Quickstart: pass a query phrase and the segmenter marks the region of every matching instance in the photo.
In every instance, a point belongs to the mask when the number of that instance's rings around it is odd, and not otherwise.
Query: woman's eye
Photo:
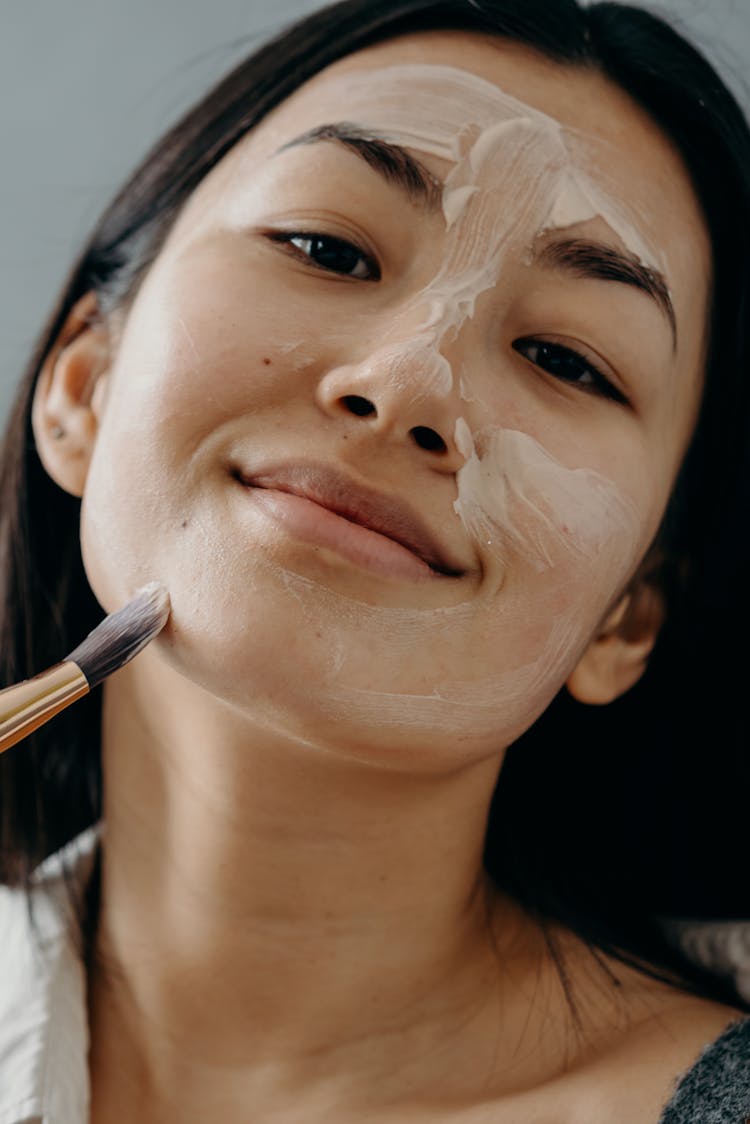
[[[331,236],[314,233],[290,232],[274,232],[270,236],[273,241],[285,244],[294,249],[297,255],[306,259],[319,268],[338,274],[365,280],[380,280],[380,269],[371,257],[347,241]]]
[[[514,349],[555,378],[627,405],[629,401],[590,361],[573,349],[559,344],[532,338],[525,338],[513,342]]]

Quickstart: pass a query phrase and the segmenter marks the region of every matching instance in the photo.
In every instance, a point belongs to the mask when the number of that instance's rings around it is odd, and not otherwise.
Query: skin
[[[109,612],[150,579],[166,582],[174,611],[163,634],[104,687],[105,844],[97,959],[90,981],[92,1120],[189,1121],[221,1118],[294,1122],[551,1119],[601,1122],[617,1102],[624,1122],[656,1118],[674,1079],[739,1012],[686,997],[613,964],[620,987],[562,930],[584,1021],[575,1031],[541,935],[512,901],[488,886],[480,867],[485,816],[506,746],[567,681],[574,692],[604,702],[636,680],[651,642],[632,644],[618,627],[639,601],[593,559],[539,574],[520,553],[503,562],[468,536],[452,510],[462,456],[453,439],[459,415],[474,429],[488,416],[536,438],[563,463],[603,473],[634,505],[633,571],[657,527],[699,409],[710,263],[705,229],[679,157],[639,109],[600,76],[559,67],[521,48],[469,34],[435,33],[405,37],[353,55],[319,75],[240,143],[193,193],[125,322],[81,328],[92,303],[83,302],[44,370],[33,414],[40,455],[58,483],[83,497],[82,546],[92,589]],[[668,263],[679,338],[677,350],[653,302],[623,286],[551,276],[509,261],[509,285],[525,294],[520,306],[503,307],[503,332],[513,337],[525,315],[536,331],[580,339],[624,373],[634,400],[628,411],[572,387],[559,388],[529,363],[512,379],[505,349],[495,371],[476,369],[470,395],[400,391],[368,357],[384,338],[395,312],[434,276],[445,232],[441,219],[421,214],[352,156],[329,143],[273,155],[282,143],[324,120],[323,105],[348,73],[405,62],[458,66],[612,147],[610,174]],[[297,456],[323,460],[412,503],[467,569],[461,579],[418,582],[377,576],[258,519],[227,472],[228,457],[238,448],[269,460],[291,445]],[[481,706],[443,713],[444,725],[418,701],[440,681],[476,691],[547,650],[550,617],[575,604],[578,624],[562,666],[549,664],[531,706],[522,694],[489,722]],[[351,278],[331,280],[262,233],[283,212],[290,229],[307,207],[338,237],[369,238],[391,267],[380,289]],[[456,371],[500,314],[489,293],[446,352]],[[392,722],[364,726],[354,701],[363,692],[400,701]],[[415,424],[435,429],[447,445],[439,457],[408,439]],[[377,422],[341,409],[347,393],[378,401]],[[448,170],[437,158],[419,156],[437,177]],[[339,329],[330,338],[319,326],[335,317]],[[243,212],[243,237],[229,219]],[[337,667],[346,690],[333,693]]]

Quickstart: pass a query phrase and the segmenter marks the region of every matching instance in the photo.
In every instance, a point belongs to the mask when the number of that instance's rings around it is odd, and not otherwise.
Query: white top
[[[64,856],[77,893],[83,893],[92,870],[102,824],[90,827],[56,854],[50,856],[34,871],[33,911],[41,939],[41,949],[34,941],[24,891],[0,885],[0,1124],[86,1124],[89,1118],[88,1021],[85,968],[73,942],[77,928],[62,873],[62,860]]]
[[[43,862],[33,873],[32,901],[42,948],[35,944],[24,891],[0,885],[0,1124],[88,1124],[90,1096],[88,1064],[89,1036],[85,968],[75,944],[78,931],[62,872],[64,860],[76,896],[85,893],[105,826],[99,821]],[[725,975],[734,975],[744,996],[750,999],[750,925],[746,922],[671,922],[675,939],[692,958]]]

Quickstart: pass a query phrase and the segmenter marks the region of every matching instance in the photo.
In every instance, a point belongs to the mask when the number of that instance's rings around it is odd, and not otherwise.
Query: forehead
[[[379,93],[371,108],[378,115],[400,103],[403,111],[409,111],[413,120],[422,114],[426,124],[441,125],[446,133],[459,122],[487,124],[487,114],[493,112],[477,86],[473,94],[467,83],[465,95],[449,112],[450,119],[437,120],[437,113],[447,107],[438,103],[439,89],[432,90],[433,97],[409,101],[409,85],[429,94],[429,88],[419,75],[418,65],[454,67],[493,85],[499,98],[507,97],[557,122],[572,134],[597,143],[603,173],[618,185],[624,200],[640,206],[645,224],[663,231],[663,220],[671,216],[692,226],[697,240],[707,249],[702,217],[679,153],[653,120],[626,92],[594,69],[559,64],[520,44],[474,33],[431,31],[399,37],[348,55],[314,76],[267,116],[247,141],[256,151],[265,148],[269,153],[297,132],[325,122],[336,105],[340,118],[347,119],[352,107],[342,96],[351,92],[354,81],[361,91],[369,76],[375,90],[379,85],[379,72],[396,65],[402,68],[392,106],[385,107]],[[411,77],[402,69],[412,64]]]
[[[352,89],[357,90],[356,117],[366,113],[368,80],[372,84],[371,121],[357,120],[358,125],[374,127],[390,114],[418,128],[420,115],[432,141],[458,127],[477,124],[486,129],[491,108],[477,83],[473,92],[468,81],[459,100],[440,102],[437,91],[420,78],[419,65],[455,67],[493,86],[504,103],[502,113],[510,115],[509,105],[516,102],[559,123],[589,169],[632,217],[645,240],[657,247],[672,289],[679,289],[686,276],[707,280],[710,272],[710,248],[703,218],[679,153],[647,113],[629,95],[596,70],[561,65],[522,45],[474,33],[437,31],[408,35],[356,52],[328,67],[302,86],[264,120],[237,148],[253,159],[274,153],[280,146],[306,130],[330,122],[331,117],[348,120],[353,116]],[[382,97],[382,70],[399,65],[397,94],[389,106]],[[432,149],[432,165],[440,164],[435,143],[424,146]],[[697,301],[704,310],[707,287],[704,283]],[[412,65],[411,76],[404,68]]]

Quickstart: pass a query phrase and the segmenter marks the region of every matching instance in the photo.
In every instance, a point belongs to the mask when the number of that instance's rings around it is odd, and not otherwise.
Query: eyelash
[[[595,364],[577,350],[561,344],[532,337],[526,337],[513,342],[512,347],[536,366],[540,367],[557,380],[578,387],[585,392],[607,398],[624,405],[630,404],[626,396],[605,377]],[[545,360],[551,367],[562,360],[576,365],[580,368],[576,374],[587,376],[588,381],[584,382],[574,378],[568,378],[544,365]],[[532,358],[525,349],[537,349],[537,358]],[[543,354],[544,361],[540,361],[540,353]]]
[[[325,272],[348,276],[358,280],[378,281],[381,277],[380,268],[375,260],[369,255],[351,243],[343,239],[317,232],[294,231],[290,232],[276,231],[267,233],[272,242],[284,244],[289,247],[289,252]],[[346,251],[352,251],[355,258],[359,258],[366,266],[370,275],[366,277],[333,269],[329,266],[322,265],[313,258],[312,254],[293,244],[295,239],[307,243],[309,247],[314,243],[323,243],[337,248],[339,252]]]
[[[284,245],[292,255],[325,272],[360,280],[375,281],[380,280],[381,274],[378,264],[373,258],[353,244],[343,239],[313,231],[269,231],[266,236],[273,242]],[[604,376],[597,366],[575,349],[560,344],[531,337],[526,337],[513,342],[512,346],[521,355],[559,381],[580,387],[585,392],[607,398],[624,405],[629,405],[628,399]],[[311,254],[295,244],[295,240],[305,243],[311,250],[313,243],[329,245],[340,253],[350,251],[354,258],[364,263],[369,273],[367,277],[334,269],[315,260]],[[573,363],[582,368],[577,374],[587,376],[588,381],[584,382],[567,378],[545,366],[545,360],[551,367],[562,362]],[[528,349],[536,349],[538,357],[532,358],[528,353]]]

